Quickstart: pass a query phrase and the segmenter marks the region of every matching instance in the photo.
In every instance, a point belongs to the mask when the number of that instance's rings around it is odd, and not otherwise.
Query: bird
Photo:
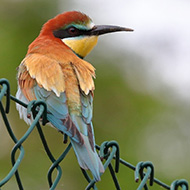
[[[70,139],[73,148],[79,164],[82,169],[91,171],[93,178],[96,182],[101,180],[101,176],[105,170],[101,160],[95,148],[95,139],[92,121],[93,111],[93,102],[95,86],[94,84],[95,74],[95,68],[88,62],[83,59],[88,55],[98,42],[98,36],[109,33],[123,31],[133,31],[132,29],[118,26],[108,25],[95,25],[90,17],[83,13],[78,11],[69,11],[62,13],[47,21],[42,27],[38,36],[29,46],[26,55],[17,68],[17,74],[18,88],[16,94],[16,98],[27,104],[33,100],[44,100],[47,106],[47,118],[50,124],[60,132],[67,135]],[[33,118],[28,116],[26,108],[17,103],[16,107],[19,112],[20,118],[24,120],[28,125],[32,124]]]

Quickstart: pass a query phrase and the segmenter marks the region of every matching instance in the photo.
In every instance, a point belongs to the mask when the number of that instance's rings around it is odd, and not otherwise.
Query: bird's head
[[[52,19],[45,23],[41,31],[42,36],[43,35],[51,35],[54,37],[59,39],[69,47],[71,48],[73,52],[81,58],[84,58],[94,47],[97,44],[98,36],[101,35],[108,33],[122,31],[132,31],[134,30],[128,28],[116,26],[104,25],[95,25],[90,18],[86,15],[80,12],[75,11],[71,11],[69,12],[65,12],[61,14],[58,15]]]

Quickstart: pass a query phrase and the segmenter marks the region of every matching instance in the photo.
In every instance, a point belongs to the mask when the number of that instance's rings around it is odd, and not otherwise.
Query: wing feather
[[[48,119],[52,124],[56,128],[69,136],[74,140],[80,144],[84,144],[83,139],[79,131],[79,130],[73,122],[70,117],[67,105],[67,100],[65,90],[65,86],[63,74],[59,76],[59,68],[61,71],[61,68],[54,65],[54,62],[52,65],[53,67],[46,72],[44,72],[47,68],[39,65],[43,63],[42,62],[47,60],[44,55],[45,60],[40,56],[40,61],[35,58],[31,58],[31,55],[25,58],[19,67],[18,78],[18,82],[21,90],[26,99],[29,101],[37,99],[43,100],[46,102],[48,111],[47,116]],[[53,75],[52,69],[58,72],[54,73],[55,77],[51,76]],[[58,85],[64,84],[62,88]],[[50,65],[50,63],[47,63],[47,67]],[[29,62],[32,61],[32,65],[31,62]],[[26,118],[28,117],[23,117]]]
[[[89,92],[94,90],[95,88],[93,78],[95,78],[95,69],[92,65],[87,62],[83,60],[79,63],[72,63],[74,69],[79,82],[80,87],[83,92],[87,95]]]
[[[60,65],[57,61],[46,56],[41,54],[35,53],[31,54],[28,54],[23,61],[22,64],[25,65],[27,70],[32,78],[35,78],[38,84],[43,86],[46,90],[55,92],[55,94],[59,97],[61,92],[64,92],[65,88],[64,76]]]

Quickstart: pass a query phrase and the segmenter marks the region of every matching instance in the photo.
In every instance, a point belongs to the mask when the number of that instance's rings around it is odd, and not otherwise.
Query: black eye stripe
[[[74,37],[84,35],[88,35],[89,32],[85,30],[80,30],[72,26],[70,27],[65,29],[61,29],[53,31],[53,35],[56,37],[61,39],[70,37]]]

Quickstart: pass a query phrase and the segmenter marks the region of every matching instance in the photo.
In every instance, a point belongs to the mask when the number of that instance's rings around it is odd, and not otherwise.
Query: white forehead
[[[88,30],[89,29],[92,29],[95,25],[91,20],[87,25]]]

